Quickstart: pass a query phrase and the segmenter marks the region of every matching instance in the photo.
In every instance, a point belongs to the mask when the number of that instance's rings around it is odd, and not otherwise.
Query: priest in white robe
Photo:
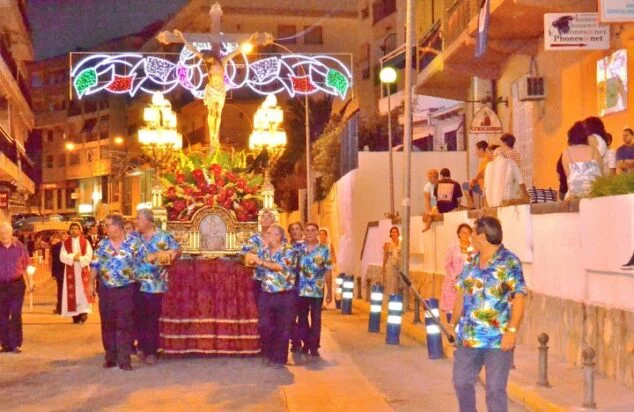
[[[92,259],[93,250],[89,242],[82,234],[81,226],[77,223],[72,223],[70,227],[70,237],[65,241],[60,253],[60,261],[65,264],[65,268],[62,299],[62,316],[68,317],[72,317],[75,324],[85,323],[91,310],[92,297],[88,293],[88,285],[90,278],[90,270],[89,266]]]

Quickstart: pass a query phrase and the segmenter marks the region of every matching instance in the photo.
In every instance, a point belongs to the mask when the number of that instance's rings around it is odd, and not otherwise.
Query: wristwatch
[[[517,333],[517,328],[513,327],[508,327],[507,326],[506,331],[510,332],[514,334]]]

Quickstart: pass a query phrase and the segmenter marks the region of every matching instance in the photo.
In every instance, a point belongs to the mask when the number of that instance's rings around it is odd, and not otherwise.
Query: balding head
[[[5,246],[9,246],[11,244],[12,240],[13,230],[11,224],[7,222],[1,222],[0,225],[0,242],[2,242]]]

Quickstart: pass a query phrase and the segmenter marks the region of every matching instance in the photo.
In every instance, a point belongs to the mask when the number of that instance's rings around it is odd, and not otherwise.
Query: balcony
[[[374,2],[372,6],[373,20],[373,25],[379,22],[385,18],[396,12],[397,8],[397,4],[396,0],[379,0]]]
[[[39,128],[44,127],[60,124],[64,123],[67,116],[67,110],[55,110],[53,111],[47,111],[35,113],[35,126]]]
[[[19,73],[17,63],[9,47],[6,43],[3,38],[0,37],[0,83],[5,83],[13,96],[17,96],[18,106],[21,106],[21,111],[30,122],[32,124],[33,120],[32,116],[32,112],[30,108],[31,104],[31,95],[28,83]]]
[[[35,173],[33,162],[24,154],[19,152],[14,140],[10,138],[7,132],[2,128],[0,128],[0,180],[8,182],[31,193],[35,193],[35,185],[34,181]]]
[[[495,79],[499,77],[502,68],[512,54],[536,54],[539,46],[540,38],[544,30],[543,17],[545,13],[570,11],[566,1],[554,0],[549,2],[534,0],[491,0],[487,52],[480,58],[475,58],[480,0],[444,0],[440,32],[444,34],[441,53],[430,61],[427,66],[419,75],[417,85],[415,89],[416,93],[458,100],[467,100],[472,77],[476,76],[487,79]],[[596,11],[596,0],[580,0],[575,8],[574,12]]]

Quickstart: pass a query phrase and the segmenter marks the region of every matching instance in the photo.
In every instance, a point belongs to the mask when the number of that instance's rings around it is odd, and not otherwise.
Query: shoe
[[[270,365],[273,369],[282,370],[280,369],[285,369],[286,366],[285,363],[271,362]]]
[[[103,368],[108,369],[116,367],[118,365],[114,362],[109,362],[107,361],[102,364]]]
[[[300,345],[292,345],[291,350],[292,353],[298,353],[302,351],[302,346]]]
[[[88,315],[87,314],[84,314],[80,315],[79,323],[80,322],[82,324],[86,323],[87,319],[88,319]]]
[[[310,351],[310,355],[313,357],[320,357],[320,354],[318,349],[311,349]]]
[[[305,355],[309,355],[309,348],[307,347],[303,347],[301,351],[302,354]]]
[[[8,352],[11,352],[15,354],[20,354],[22,353],[22,349],[19,347],[17,347],[13,349]]]
[[[129,364],[119,365],[119,369],[125,371],[133,371],[133,367]]]
[[[629,263],[622,266],[621,265],[621,270],[627,271],[625,270],[634,270],[634,263]]]
[[[148,355],[145,359],[145,363],[149,365],[155,365],[157,362],[157,357],[154,355]]]

